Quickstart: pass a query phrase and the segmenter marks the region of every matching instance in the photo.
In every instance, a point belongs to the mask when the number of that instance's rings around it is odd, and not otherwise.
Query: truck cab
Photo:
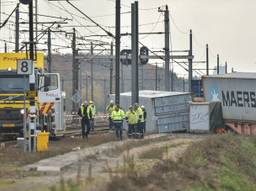
[[[63,98],[64,100],[63,92],[61,91],[60,80],[60,75],[57,73],[43,73],[45,74],[39,76],[39,83],[38,100],[40,104],[39,114],[41,121],[41,123],[46,131],[48,131],[54,136],[58,134],[58,132],[62,131],[65,129],[64,125],[64,103]]]
[[[28,77],[20,76],[16,74],[16,71],[12,71],[10,70],[8,71],[0,71],[0,133],[11,134],[21,134],[22,132],[23,122],[24,104],[27,109],[29,106],[28,102],[26,99],[24,92],[27,92],[29,89],[29,79]]]
[[[28,126],[28,118],[30,114],[30,99],[32,98],[35,102],[36,110],[32,113],[36,115],[36,126],[37,130],[45,130],[51,132],[51,134],[56,135],[58,131],[64,130],[64,126],[63,95],[61,90],[60,77],[59,73],[45,73],[44,68],[44,56],[41,52],[36,55],[37,60],[33,63],[33,73],[29,75],[19,75],[18,72],[17,60],[26,60],[26,53],[0,53],[0,136],[5,135],[13,135],[18,136],[23,134],[25,126]],[[35,91],[30,91],[31,81],[34,81]]]

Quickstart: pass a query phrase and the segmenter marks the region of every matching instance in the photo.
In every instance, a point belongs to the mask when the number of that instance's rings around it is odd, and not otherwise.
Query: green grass
[[[214,135],[199,142],[196,142],[190,145],[183,155],[178,161],[164,160],[161,159],[164,153],[168,151],[168,147],[154,148],[141,154],[140,158],[146,161],[148,159],[159,159],[160,162],[155,165],[149,173],[144,174],[138,171],[136,167],[136,162],[132,156],[126,156],[121,170],[117,173],[111,173],[110,182],[105,184],[102,188],[98,188],[94,191],[181,191],[256,191],[256,137],[237,136],[232,134],[227,134],[225,135]],[[69,182],[71,183],[65,183],[65,191],[82,191],[84,187],[80,184]],[[115,154],[122,153],[124,149],[130,149],[139,146],[139,142],[134,142],[116,149]],[[140,146],[143,145],[148,144],[147,140],[140,142]],[[64,185],[60,184],[60,188]],[[62,189],[55,189],[59,191]]]
[[[193,143],[179,160],[175,162],[168,160],[162,161],[153,168],[150,174],[135,177],[131,178],[126,176],[115,178],[109,184],[106,190],[119,190],[128,191],[132,190],[151,191],[155,190],[160,191],[168,190],[169,191],[175,190],[196,191],[247,191],[256,191],[256,140],[252,137],[238,136],[230,134],[226,135],[215,135],[200,142]],[[154,149],[150,152],[144,154],[144,158],[152,158],[163,153],[165,149],[155,150]],[[126,183],[133,186],[126,187],[117,183],[117,180]]]

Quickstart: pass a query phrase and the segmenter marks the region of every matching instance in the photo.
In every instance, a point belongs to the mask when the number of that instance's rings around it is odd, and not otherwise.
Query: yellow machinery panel
[[[10,68],[13,70],[16,70],[17,66],[17,60],[26,59],[28,59],[29,55],[28,53],[28,55],[25,53],[0,53],[0,71],[7,71],[9,67]],[[42,53],[37,53],[36,56],[35,66],[33,67],[37,68],[42,69],[44,68],[44,54]]]
[[[48,150],[49,138],[49,133],[47,132],[41,132],[37,134],[37,151],[40,152],[46,151]]]

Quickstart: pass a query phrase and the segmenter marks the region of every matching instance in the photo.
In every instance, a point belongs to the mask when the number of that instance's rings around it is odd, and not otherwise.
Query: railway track
[[[80,136],[81,134],[81,126],[80,117],[76,115],[66,115],[65,118],[65,127],[66,125],[65,131],[61,131],[57,133],[58,138],[59,137],[68,136]],[[94,131],[91,131],[91,134],[102,134],[107,133],[109,132],[108,123],[106,116],[102,115],[95,117],[95,122]],[[11,137],[0,137],[0,144],[3,147],[7,145],[17,144],[17,137],[13,136],[9,136]]]
[[[81,119],[79,116],[75,115],[66,115],[66,127],[65,131],[64,131],[59,134],[62,134],[64,136],[74,136],[81,135]],[[106,116],[104,115],[98,115],[100,116],[96,116],[94,123],[94,131],[91,131],[91,135],[92,134],[109,133],[108,121]]]

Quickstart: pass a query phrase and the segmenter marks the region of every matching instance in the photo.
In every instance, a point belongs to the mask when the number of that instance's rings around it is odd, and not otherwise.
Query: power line
[[[13,10],[7,18],[0,27],[0,29],[4,27],[9,20],[12,15],[16,10],[19,6],[19,3],[18,3],[14,10]]]
[[[112,33],[108,31],[95,21],[92,19],[78,8],[72,4],[69,0],[66,0],[67,2],[68,3],[75,9],[83,15],[93,23],[103,30],[106,34],[113,38],[115,38],[115,37]]]
[[[173,24],[177,30],[178,31],[183,34],[186,35],[190,34],[188,33],[190,32],[185,32],[184,30],[180,30],[182,29],[176,24],[175,19],[174,19],[172,14],[170,14],[170,17]]]

